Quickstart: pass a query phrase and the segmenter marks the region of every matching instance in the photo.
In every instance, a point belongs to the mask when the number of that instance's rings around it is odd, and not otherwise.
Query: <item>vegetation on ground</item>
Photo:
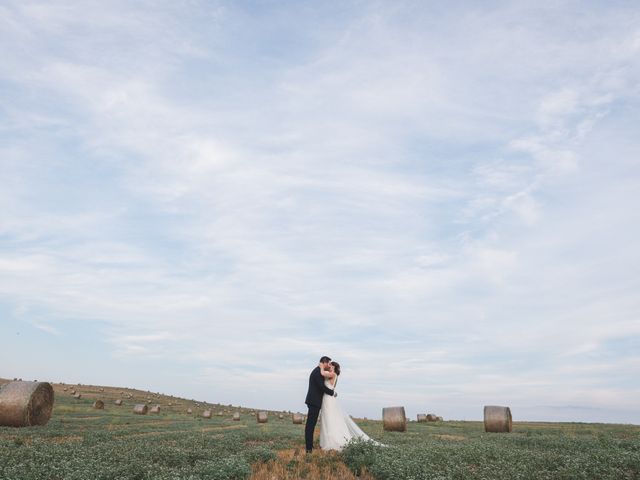
[[[374,480],[461,479],[567,479],[640,480],[640,427],[631,425],[514,423],[514,432],[510,434],[486,434],[480,422],[410,422],[407,433],[383,432],[381,421],[357,420],[365,432],[386,445],[382,447],[360,442],[351,443],[341,454],[317,451],[310,457],[304,454],[303,425],[293,425],[290,415],[280,412],[270,412],[268,424],[258,424],[250,409],[210,404],[138,391],[82,386],[72,387],[84,394],[77,400],[57,384],[54,414],[46,427],[0,428],[0,480],[128,480],[199,479],[226,480],[308,479],[341,480],[360,478]],[[133,405],[150,401],[161,406],[160,414],[133,415]],[[105,401],[105,410],[93,410],[93,402],[99,398]],[[204,408],[214,411],[211,420],[200,417]],[[124,406],[113,405],[114,398],[124,398]],[[241,411],[241,421],[233,421],[232,414]]]

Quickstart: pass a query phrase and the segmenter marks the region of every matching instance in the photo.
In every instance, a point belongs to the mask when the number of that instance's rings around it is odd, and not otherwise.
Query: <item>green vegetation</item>
[[[172,407],[162,408],[160,415],[137,416],[132,413],[133,403],[141,399],[125,400],[126,406],[113,406],[113,399],[105,398],[105,410],[92,410],[91,405],[100,394],[83,391],[83,399],[77,400],[58,392],[52,419],[46,427],[0,428],[0,480],[76,480],[248,479],[256,465],[276,462],[278,451],[303,452],[303,425],[293,425],[288,415],[282,420],[272,413],[267,424],[257,424],[254,416],[243,410],[241,421],[232,421],[233,408],[208,420],[199,417],[203,407],[194,410],[194,415],[186,415],[186,408],[195,402],[177,399]],[[515,423],[513,434],[485,434],[480,422],[462,422],[410,423],[407,433],[384,433],[380,421],[359,421],[365,432],[389,446],[379,447],[365,443],[353,443],[339,456],[319,457],[318,462],[344,462],[356,475],[366,471],[378,480],[404,479],[541,479],[640,479],[640,427],[616,425]],[[306,461],[303,454],[291,453],[287,460],[291,465]],[[224,408],[213,406],[214,413]]]

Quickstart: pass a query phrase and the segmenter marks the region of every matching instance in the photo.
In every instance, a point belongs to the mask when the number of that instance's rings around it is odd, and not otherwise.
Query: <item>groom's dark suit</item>
[[[311,452],[313,448],[313,435],[322,404],[324,393],[333,396],[335,391],[325,386],[324,379],[318,365],[311,373],[309,379],[309,386],[305,402],[308,407],[308,412],[305,430],[306,451]]]

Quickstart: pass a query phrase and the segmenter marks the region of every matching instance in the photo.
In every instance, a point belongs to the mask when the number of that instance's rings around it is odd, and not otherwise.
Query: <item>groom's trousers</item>
[[[315,428],[320,412],[320,408],[312,405],[308,405],[308,412],[305,429],[305,433],[306,451],[311,452],[313,448],[313,437]]]

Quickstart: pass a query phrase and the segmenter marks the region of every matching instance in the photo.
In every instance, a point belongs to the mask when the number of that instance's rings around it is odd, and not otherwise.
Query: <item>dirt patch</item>
[[[454,441],[463,441],[467,439],[466,437],[458,435],[438,434],[433,434],[432,436],[440,439]]]
[[[337,453],[318,450],[314,450],[313,454],[307,456],[303,449],[290,449],[277,452],[277,460],[254,466],[250,480],[295,480],[303,478],[310,480],[375,480],[372,476],[364,472],[357,478],[341,460]]]

